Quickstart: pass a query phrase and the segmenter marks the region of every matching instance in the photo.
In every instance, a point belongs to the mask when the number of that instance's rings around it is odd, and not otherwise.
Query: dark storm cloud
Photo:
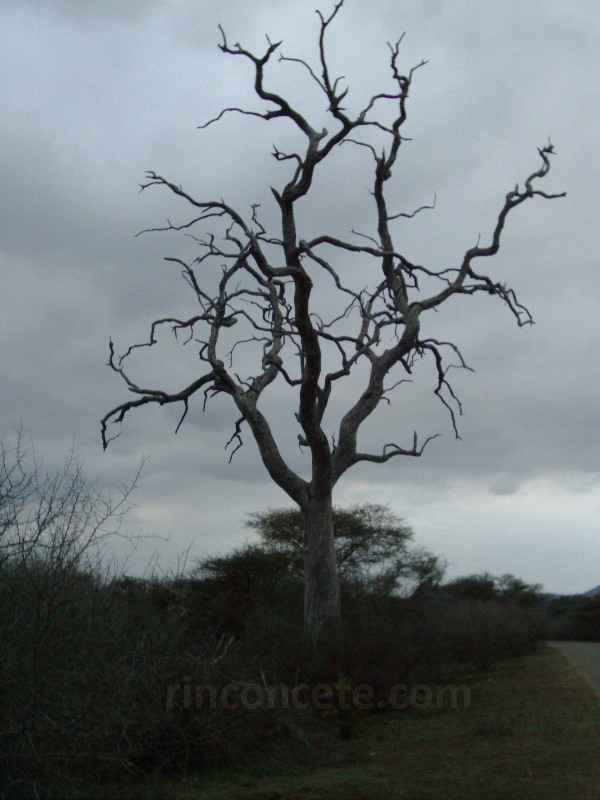
[[[316,56],[314,4],[269,0],[254,3],[128,2],[79,3],[71,0],[5,2],[0,10],[5,42],[0,59],[1,140],[0,259],[1,273],[0,423],[5,434],[22,419],[44,451],[62,455],[75,435],[91,473],[104,482],[124,480],[144,454],[149,455],[135,518],[151,533],[169,528],[175,537],[167,554],[194,538],[210,551],[239,541],[242,512],[286,500],[268,481],[249,435],[230,466],[225,449],[236,415],[227,398],[215,398],[202,415],[200,399],[175,438],[180,409],[152,409],[127,418],[121,437],[102,455],[98,433],[100,416],[125,397],[124,386],[106,367],[108,336],[120,349],[146,338],[153,317],[194,313],[192,298],[163,255],[195,256],[195,243],[166,233],[133,237],[142,228],[186,220],[186,206],[162,192],[136,193],[146,169],[155,169],[202,198],[222,196],[245,213],[257,201],[266,224],[277,223],[269,186],[281,186],[288,172],[268,155],[273,141],[283,148],[299,144],[290,127],[234,116],[203,132],[195,127],[232,103],[258,110],[247,63],[219,54],[217,23],[222,21],[231,39],[261,50],[265,32],[283,40],[285,54]],[[386,41],[406,31],[402,65],[431,61],[415,78],[403,155],[395,168],[390,207],[407,212],[437,196],[436,209],[411,220],[397,221],[396,244],[410,259],[436,267],[454,266],[479,237],[488,238],[505,193],[537,167],[537,149],[551,136],[559,152],[545,188],[570,191],[567,200],[532,204],[509,219],[501,252],[488,269],[515,288],[537,320],[533,329],[518,330],[508,311],[490,299],[461,300],[424,322],[427,333],[455,340],[476,372],[452,375],[465,407],[455,442],[447,413],[431,394],[435,375],[427,364],[364,429],[360,447],[377,451],[386,441],[410,442],[414,428],[422,435],[443,432],[422,458],[352,470],[339,489],[339,500],[387,499],[417,522],[427,542],[469,568],[504,569],[519,540],[477,537],[475,506],[481,505],[490,531],[506,513],[514,526],[527,528],[548,554],[527,578],[550,581],[561,532],[546,514],[555,485],[565,501],[555,518],[565,520],[570,496],[583,559],[592,565],[598,542],[590,524],[600,505],[598,378],[594,366],[600,327],[597,306],[598,116],[594,73],[599,37],[595,11],[590,4],[482,4],[473,0],[366,4],[363,0],[349,0],[330,37],[333,70],[350,81],[349,108],[358,109],[377,87],[388,87]],[[369,192],[373,171],[367,153],[341,148],[315,179],[315,203],[306,201],[298,212],[302,234],[375,232]],[[165,330],[158,347],[131,358],[132,373],[143,382],[179,386],[194,378],[197,361],[192,346],[178,354]],[[275,65],[268,78],[280,91],[293,92],[316,125],[328,124],[317,94],[296,64]],[[264,402],[291,465],[307,474],[286,392],[278,389]],[[332,400],[330,432],[360,385],[353,378]],[[366,284],[364,263],[346,259],[343,279],[361,288]],[[593,566],[587,566],[577,587],[574,572],[561,585],[572,590],[599,583]],[[440,521],[444,502],[452,512],[444,535]],[[332,296],[324,280],[320,300],[326,308]]]

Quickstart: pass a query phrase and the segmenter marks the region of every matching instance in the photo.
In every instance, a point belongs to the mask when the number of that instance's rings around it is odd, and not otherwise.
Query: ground
[[[551,645],[562,651],[567,657],[591,682],[594,686],[597,692],[600,692],[600,643],[596,642],[555,642]]]
[[[180,781],[155,780],[110,792],[112,797],[187,800],[343,800],[383,800],[388,797],[397,800],[523,800],[597,800],[600,796],[600,708],[592,684],[557,650],[546,646],[531,656],[507,661],[484,672],[461,673],[460,680],[471,688],[470,708],[415,710],[368,715],[357,720],[352,740],[342,741],[333,722],[322,727],[316,741],[322,746],[307,751],[304,758],[286,753],[285,745],[266,763],[219,769]]]

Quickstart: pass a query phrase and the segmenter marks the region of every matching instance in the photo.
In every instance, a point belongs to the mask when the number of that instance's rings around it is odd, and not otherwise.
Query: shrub
[[[578,596],[557,598],[549,602],[547,607],[551,638],[559,640],[600,641],[600,594],[592,597]]]
[[[482,669],[487,669],[495,662],[511,657],[525,654],[531,650],[539,640],[546,638],[547,634],[543,616],[539,611],[523,608],[511,603],[497,601],[460,600],[456,602],[452,616],[454,629],[451,634],[455,642],[454,653],[457,660],[473,664]]]
[[[307,720],[304,712],[261,703],[254,708],[228,708],[219,703],[197,705],[184,691],[209,686],[217,693],[227,685],[367,684],[375,691],[375,701],[386,698],[393,686],[435,680],[440,670],[457,659],[486,667],[495,660],[525,651],[542,634],[533,607],[508,600],[508,581],[493,600],[472,599],[436,587],[441,565],[434,556],[408,548],[409,530],[371,506],[337,515],[346,527],[338,528],[345,619],[339,632],[316,657],[306,649],[303,636],[301,558],[289,530],[279,542],[270,533],[263,544],[246,545],[227,556],[204,559],[191,575],[144,579],[110,575],[102,568],[101,547],[107,535],[118,532],[130,489],[116,503],[102,496],[85,481],[73,454],[58,472],[45,474],[19,443],[12,451],[0,448],[0,727],[1,797],[80,796],[91,781],[190,769],[223,760],[239,760],[271,748],[282,733],[306,743]],[[351,717],[335,718],[345,736],[351,732]],[[355,532],[378,529],[371,542]],[[393,540],[400,542],[400,553],[392,553]],[[397,590],[419,587],[401,596]]]
[[[1,797],[81,796],[90,781],[127,774],[151,774],[233,757],[267,745],[288,722],[276,709],[235,712],[219,707],[189,708],[180,701],[167,706],[168,687],[180,684],[221,686],[233,679],[260,682],[260,674],[234,641],[207,627],[194,631],[188,610],[195,586],[178,580],[111,578],[102,567],[101,547],[107,536],[118,532],[131,486],[117,502],[103,497],[85,480],[73,454],[59,471],[45,474],[19,441],[14,449],[0,449],[0,760],[0,793]]]
[[[486,572],[481,574],[476,574],[458,578],[444,585],[444,590],[457,597],[480,601],[502,600],[521,606],[541,604],[542,600],[541,592],[542,588],[540,584],[528,584],[511,574],[507,574],[497,577]]]
[[[351,584],[361,583],[376,591],[385,593],[400,592],[408,595],[420,586],[433,586],[439,584],[445,568],[443,562],[428,551],[413,545],[414,531],[385,505],[364,503],[345,508],[334,507],[333,514],[334,542],[341,581]],[[301,577],[304,564],[304,543],[302,514],[298,509],[281,508],[250,514],[247,526],[259,534],[261,542],[257,547],[264,552],[278,553],[287,557],[291,573]]]

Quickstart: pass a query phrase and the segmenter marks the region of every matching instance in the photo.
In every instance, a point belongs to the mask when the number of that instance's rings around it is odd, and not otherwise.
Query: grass
[[[250,767],[223,768],[177,781],[157,780],[129,787],[107,788],[104,797],[187,800],[335,800],[342,798],[361,800],[433,800],[443,797],[449,800],[522,800],[596,800],[600,795],[600,715],[598,698],[588,682],[579,675],[560,652],[546,647],[531,656],[504,662],[483,673],[463,673],[457,682],[470,686],[470,708],[461,709],[408,710],[363,716],[357,723],[355,735],[348,743],[341,740],[334,725],[313,723],[316,729],[311,748],[299,759],[297,750],[287,753],[285,746],[264,763]]]

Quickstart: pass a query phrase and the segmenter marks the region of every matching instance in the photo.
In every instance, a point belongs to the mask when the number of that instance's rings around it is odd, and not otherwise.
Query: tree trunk
[[[304,609],[305,629],[309,642],[316,647],[338,631],[340,623],[340,588],[333,536],[332,502],[331,491],[311,497],[303,510],[306,553],[305,558],[305,598]]]

